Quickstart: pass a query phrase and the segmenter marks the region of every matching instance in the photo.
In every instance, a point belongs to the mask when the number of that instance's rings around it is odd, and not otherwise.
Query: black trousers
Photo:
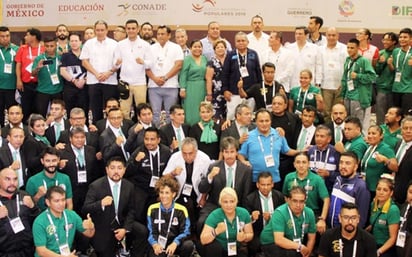
[[[21,102],[23,113],[23,123],[27,124],[28,119],[31,114],[36,112],[35,106],[36,94],[37,82],[31,82],[29,83],[23,83],[23,90],[25,91],[20,92],[22,96],[21,98]]]
[[[4,111],[5,110],[6,110],[11,106],[16,104],[15,97],[15,89],[0,89],[0,124],[3,128],[5,120]],[[7,135],[3,135],[4,138]]]
[[[87,118],[89,108],[88,99],[89,101],[88,94],[88,85],[85,85],[84,88],[80,89],[75,87],[76,86],[68,85],[64,85],[63,90],[63,99],[66,105],[67,115],[68,113],[68,118],[70,118],[70,112],[73,108],[77,107],[83,109],[85,113],[85,114]]]
[[[88,87],[90,109],[91,109],[93,117],[93,123],[94,125],[96,121],[103,119],[103,109],[106,101],[110,98],[120,99],[119,98],[119,93],[117,87],[117,85],[113,85],[98,83],[96,84],[89,84]]]
[[[45,118],[47,115],[48,107],[50,102],[55,99],[62,99],[62,93],[52,94],[48,94],[37,92],[36,96],[36,100],[35,104],[36,108],[36,112],[44,116]]]

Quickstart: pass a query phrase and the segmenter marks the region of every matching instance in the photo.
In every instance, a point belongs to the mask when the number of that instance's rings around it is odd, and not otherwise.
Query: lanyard
[[[396,67],[399,72],[401,70],[399,66],[399,62],[400,54],[402,51],[402,49],[400,49],[397,56]],[[409,54],[411,47],[409,47],[408,50],[405,55],[402,66],[402,71],[403,69],[403,68],[406,62],[408,54]]]
[[[236,53],[238,57],[237,59],[239,68],[241,68],[242,66],[241,67],[240,60],[240,56],[238,50],[236,50]],[[244,67],[246,67],[247,63],[247,51],[244,58],[244,64],[243,68]]]
[[[264,155],[264,149],[263,144],[260,137],[262,135],[259,135],[258,138],[259,143],[260,145],[261,151]],[[273,150],[273,137],[275,136],[271,135],[270,148],[270,154],[272,154]]]
[[[307,179],[306,184],[306,186],[304,188],[306,192],[306,197],[308,197],[309,188],[310,184],[310,179]],[[298,177],[296,172],[297,179],[296,177],[294,180],[294,186],[300,186],[298,183]],[[309,176],[309,175],[310,174],[306,175]]]
[[[288,209],[290,217],[290,218],[292,222],[294,233],[294,239],[295,239],[299,238],[297,236],[297,232],[295,223],[293,215],[288,205]],[[303,219],[301,235],[301,239],[303,242],[304,237],[305,227],[305,223],[306,219],[305,215],[305,211],[303,209],[302,215],[303,213]]]
[[[367,172],[366,171],[368,164],[369,161],[377,147],[377,145],[373,146],[369,146],[369,148],[368,148],[366,153],[368,154],[365,154],[363,159],[362,160],[361,166],[363,166],[363,172]]]
[[[350,80],[351,80],[350,73],[350,72],[352,69],[352,68],[356,63],[356,61],[361,57],[359,56],[354,60],[353,60],[347,64],[347,79]]]
[[[54,233],[55,239],[57,243],[59,246],[61,245],[60,242],[57,232],[58,229],[57,228],[54,224],[52,219],[50,215],[49,209],[47,209],[47,216],[51,225],[54,227]],[[66,239],[66,243],[68,243],[69,231],[68,223],[67,218],[65,211],[63,211],[63,214],[65,222],[65,229]]]
[[[11,48],[10,47],[11,62],[10,64],[14,63],[13,62],[13,58],[15,55],[15,53],[13,49]],[[0,54],[5,64],[6,64],[6,61],[2,51],[1,50],[0,48]],[[6,47],[5,50],[7,50]]]
[[[402,218],[401,216],[401,223],[399,229],[400,231],[404,231],[407,229],[403,229],[403,227],[407,219],[407,216],[410,208],[410,204],[409,203],[404,214]]]
[[[353,248],[352,257],[355,257],[356,256],[357,248],[357,240],[355,240],[353,246]],[[342,239],[339,239],[340,256],[341,257],[343,257],[343,244]]]
[[[53,74],[57,74],[58,70],[58,59],[56,55],[55,62],[55,73]],[[47,69],[49,74],[52,75],[50,69],[49,65],[46,65]],[[46,55],[44,59],[47,60]]]
[[[226,219],[224,219],[224,222],[226,227],[226,231],[225,231],[227,242],[229,242],[229,235],[227,223]],[[236,231],[239,232],[238,230],[239,228],[239,218],[240,217],[236,216]]]
[[[28,47],[29,51],[29,56],[30,60],[33,60],[32,49],[31,51],[31,46]],[[37,54],[36,56],[40,55],[40,52],[41,48],[39,44]]]
[[[300,110],[303,110],[303,108],[305,105],[306,99],[310,86],[309,86],[307,90],[306,89],[304,96],[303,95],[302,109]],[[297,101],[296,108],[298,111],[299,109],[299,105],[302,89],[301,87],[299,90]]]
[[[326,154],[325,160],[323,161],[323,167],[325,170],[327,163],[330,152],[330,148],[328,147]],[[314,165],[316,170],[318,169],[317,164],[317,154],[318,150],[315,150],[314,153]],[[322,151],[318,151],[320,152],[320,156],[319,161],[320,162],[322,163]]]
[[[16,194],[16,203],[17,217],[19,216],[20,209],[19,194]],[[3,204],[0,200],[0,207],[4,205]],[[8,218],[10,219],[9,216]]]
[[[167,229],[167,233],[165,237],[167,238],[170,231],[172,221],[174,213],[174,207],[173,207],[169,221],[168,227]],[[159,206],[158,218],[159,220],[158,226],[159,236],[161,233],[161,207]]]
[[[266,90],[265,83],[263,80],[262,83],[263,95],[265,106],[267,105],[267,101]],[[274,98],[275,92],[275,84],[273,80],[272,85],[272,99]]]
[[[43,185],[47,191],[48,188],[47,187],[47,184],[45,180],[43,180]],[[55,186],[58,186],[58,180],[55,181]]]
[[[158,151],[156,152],[157,158],[157,176],[160,177],[160,151]],[[152,176],[153,174],[153,155],[149,152],[150,158],[149,158],[150,160],[150,164]]]

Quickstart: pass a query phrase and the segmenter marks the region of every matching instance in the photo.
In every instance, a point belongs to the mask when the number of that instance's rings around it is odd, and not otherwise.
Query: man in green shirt
[[[388,60],[388,66],[390,70],[395,71],[395,76],[393,86],[394,104],[402,108],[403,114],[407,114],[412,107],[412,53],[410,44],[412,37],[412,29],[408,28],[405,28],[400,31],[399,36],[399,43],[400,47],[393,50],[392,56]]]
[[[323,233],[326,229],[326,225],[325,221],[327,217],[329,205],[330,205],[330,198],[323,178],[315,173],[309,171],[309,156],[305,153],[299,153],[295,158],[294,164],[296,171],[288,174],[285,178],[282,191],[284,195],[289,195],[290,190],[294,187],[298,186],[305,189],[307,198],[306,202],[306,206],[313,210],[318,220],[316,225],[318,233]],[[323,206],[321,209],[318,203],[323,202]]]
[[[357,156],[360,161],[368,147],[362,135],[362,125],[360,119],[356,117],[350,117],[350,116],[346,118],[344,128],[344,134],[347,141],[344,145],[342,142],[335,143],[335,149],[341,153],[345,152],[350,151],[354,152]]]
[[[46,118],[47,110],[50,101],[54,99],[62,99],[62,95],[63,85],[59,69],[60,61],[60,56],[56,53],[57,45],[55,38],[48,37],[44,39],[45,52],[36,57],[33,63],[32,75],[38,77],[38,82],[35,106],[37,113],[41,114]]]
[[[88,213],[87,219],[82,221],[80,216],[75,212],[71,210],[65,209],[66,201],[65,191],[60,186],[52,186],[47,192],[45,196],[47,204],[49,208],[40,214],[35,220],[33,226],[33,237],[36,250],[35,257],[44,256],[68,256],[73,257],[77,256],[72,248],[76,230],[77,231],[90,238],[95,234],[94,224]]]
[[[300,187],[295,187],[291,189],[286,203],[280,206],[275,210],[269,223],[264,228],[261,234],[262,249],[266,257],[289,256],[297,257],[310,256],[315,243],[316,231],[316,223],[314,213],[309,207],[305,207],[306,195],[306,191]],[[303,240],[307,235],[307,241]]]
[[[0,90],[0,123],[3,127],[4,121],[4,110],[15,104],[16,77],[16,69],[14,59],[18,50],[18,46],[11,43],[10,38],[10,33],[9,28],[4,26],[0,26]]]
[[[381,129],[382,127],[384,137],[383,138],[383,142],[385,143],[393,149],[395,148],[397,142],[402,139],[400,124],[400,122],[402,119],[402,112],[401,108],[397,107],[390,107],[385,115],[385,124],[380,125]]]
[[[57,150],[51,147],[47,147],[43,152],[40,160],[44,167],[43,171],[42,171],[31,177],[29,179],[26,186],[26,191],[32,196],[34,200],[41,210],[47,209],[46,208],[44,197],[46,195],[47,189],[53,186],[60,186],[65,190],[67,209],[73,209],[71,180],[68,175],[58,172],[57,169],[60,166],[64,165],[65,161],[63,159],[61,162]]]

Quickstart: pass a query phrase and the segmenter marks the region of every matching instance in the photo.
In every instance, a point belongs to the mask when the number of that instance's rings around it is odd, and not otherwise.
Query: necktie
[[[398,150],[396,156],[397,161],[398,159],[398,164],[401,160],[402,155],[403,157],[403,151],[404,153],[407,144],[405,143],[407,142],[402,142],[402,143]]]
[[[12,155],[13,161],[19,160],[18,159],[18,152],[19,151],[16,150],[12,151]]]
[[[83,154],[81,150],[76,148],[75,149],[77,153],[77,159],[79,166],[80,167],[84,167],[85,165],[84,155]]]
[[[117,183],[116,182],[113,186],[113,201],[114,199],[115,212],[117,213],[119,201],[119,184]]]
[[[241,136],[244,134],[247,134],[248,132],[248,126],[241,126],[241,131],[242,135]]]
[[[130,155],[124,148],[124,144],[126,143],[122,143],[121,148],[124,156],[127,162],[128,158],[129,160]],[[121,129],[121,128],[117,131],[119,131],[118,134],[119,136],[123,137],[123,138],[126,142],[126,138],[123,133]]]
[[[20,165],[20,167],[17,171],[18,178],[19,188],[23,186],[24,184],[23,177],[23,173],[21,159],[19,157],[19,151],[17,150],[13,150],[12,153],[13,162],[15,161],[19,161]]]
[[[152,154],[151,153],[152,163],[152,174],[157,174],[157,176],[160,176],[160,173],[158,165],[158,154],[156,153]]]
[[[307,130],[308,129],[304,128],[301,134],[301,136],[298,143],[298,150],[302,150],[305,146],[306,138],[307,134]]]
[[[226,187],[232,187],[233,181],[233,169],[232,167],[228,167],[228,171],[227,180]]]
[[[176,134],[177,140],[179,144],[179,150],[181,147],[181,143],[182,139],[181,132],[181,128],[176,128]]]
[[[269,201],[268,197],[262,197],[264,203],[263,210],[265,212],[269,212]]]
[[[56,128],[55,133],[56,143],[59,139],[61,134],[61,123],[57,123],[57,121],[55,124]]]
[[[341,140],[341,127],[339,126],[338,125],[335,129],[335,142],[340,142]]]

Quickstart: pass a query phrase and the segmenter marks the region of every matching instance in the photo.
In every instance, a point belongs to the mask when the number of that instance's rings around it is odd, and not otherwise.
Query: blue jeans
[[[160,115],[163,105],[165,112],[166,110],[166,122],[169,122],[169,110],[171,106],[177,103],[178,99],[178,88],[165,88],[158,87],[154,88],[149,88],[148,93],[149,91],[149,101],[151,106],[153,110],[153,122],[158,128],[160,124]]]

